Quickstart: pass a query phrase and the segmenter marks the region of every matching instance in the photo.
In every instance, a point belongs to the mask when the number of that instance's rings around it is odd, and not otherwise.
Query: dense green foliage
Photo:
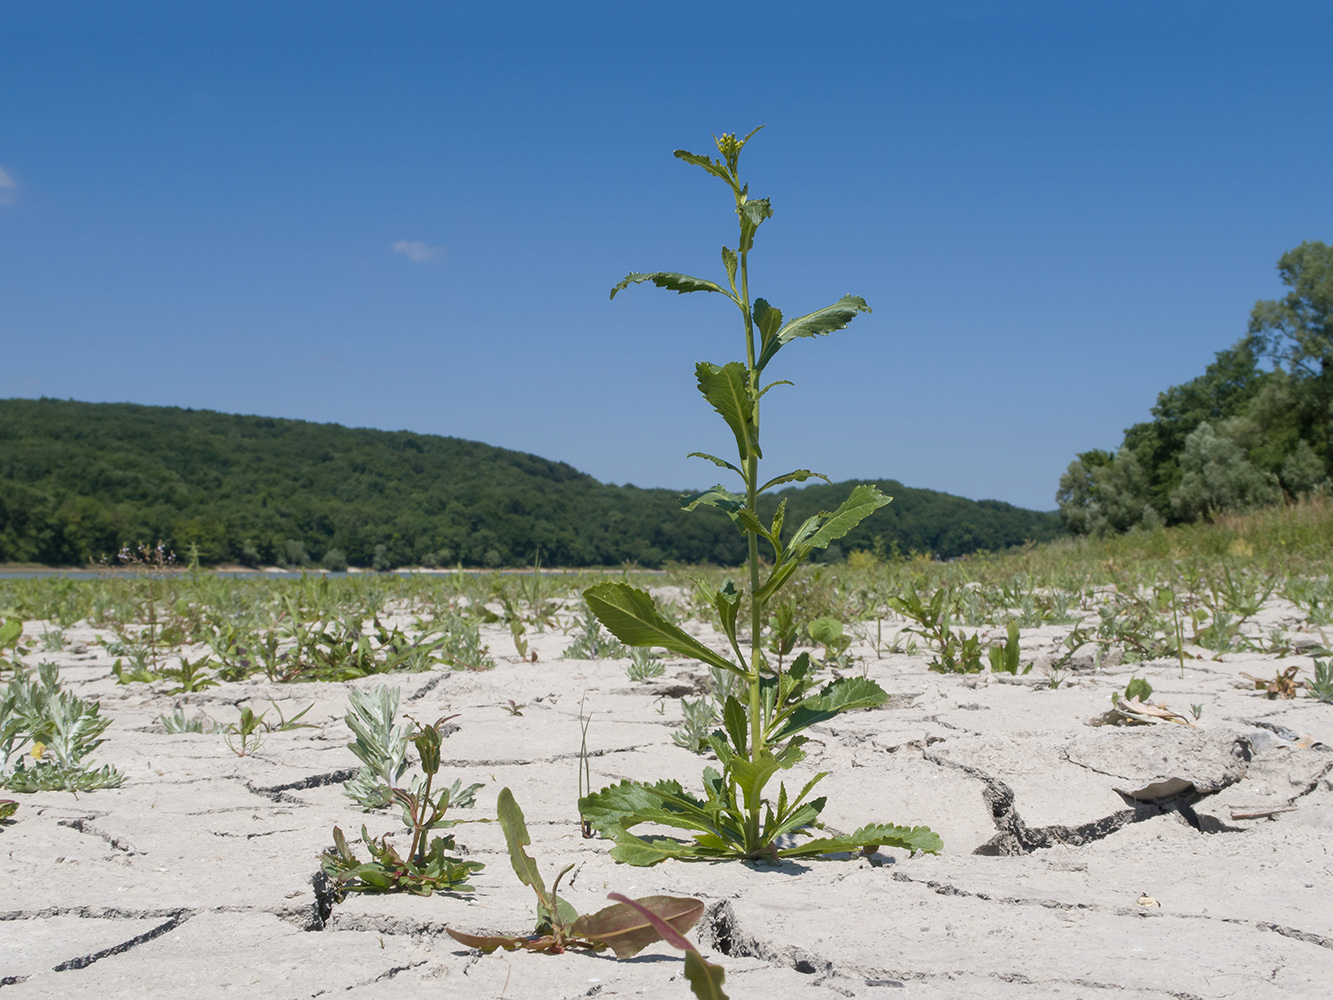
[[[1115,454],[1096,449],[1079,454],[1061,478],[1057,498],[1065,525],[1074,533],[1103,534],[1168,523],[1187,523],[1228,511],[1245,510],[1326,487],[1333,460],[1333,248],[1319,242],[1307,242],[1282,256],[1277,269],[1291,292],[1283,299],[1256,302],[1246,336],[1224,351],[1197,378],[1160,393],[1150,420],[1130,427]]]
[[[424,564],[490,566],[531,563],[538,550],[549,565],[616,565],[629,560],[651,568],[669,560],[736,565],[745,557],[745,541],[724,515],[711,510],[693,518],[681,511],[674,491],[605,485],[563,463],[454,438],[163,407],[14,399],[0,401],[0,561],[74,565],[116,554],[122,545],[161,540],[182,556],[195,546],[201,562],[377,567]],[[875,528],[884,546],[954,556],[979,548],[997,549],[1060,532],[1054,515],[882,483],[895,497],[894,509]],[[804,516],[848,491],[846,487],[790,491],[792,511]],[[849,536],[854,546],[871,548],[874,538]]]

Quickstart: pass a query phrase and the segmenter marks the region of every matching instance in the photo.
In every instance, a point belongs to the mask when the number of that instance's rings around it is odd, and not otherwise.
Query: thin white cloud
[[[443,248],[426,244],[420,241],[398,241],[392,245],[392,250],[397,253],[401,253],[413,262],[420,263],[428,261],[436,257]]]
[[[8,205],[14,203],[15,199],[17,185],[11,175],[0,165],[0,206]]]

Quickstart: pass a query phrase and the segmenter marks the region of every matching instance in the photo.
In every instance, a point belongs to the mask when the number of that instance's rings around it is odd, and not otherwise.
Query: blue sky
[[[828,339],[793,343],[768,372],[798,383],[765,398],[766,471],[806,466],[839,478],[872,477],[1051,510],[1058,476],[1077,450],[1114,446],[1166,386],[1192,377],[1243,333],[1253,301],[1281,294],[1275,260],[1304,239],[1333,240],[1333,8],[1325,3],[673,3],[24,3],[0,0],[0,395],[178,405],[461,436],[569,462],[605,481],[680,488],[708,486],[714,470],[685,453],[724,450],[731,436],[693,389],[693,362],[733,360],[743,350],[734,310],[719,298],[635,288],[608,302],[608,290],[627,271],[664,269],[719,276],[718,248],[736,243],[728,194],[719,182],[671,157],[677,147],[711,153],[710,133],[766,126],[741,160],[752,190],[775,204],[751,259],[752,288],[792,316],[857,293],[876,310]]]

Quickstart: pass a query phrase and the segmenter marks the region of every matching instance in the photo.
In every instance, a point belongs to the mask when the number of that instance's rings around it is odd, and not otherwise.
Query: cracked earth
[[[543,872],[574,864],[564,895],[583,913],[602,907],[607,893],[696,895],[709,907],[695,934],[706,955],[725,966],[730,996],[822,998],[1328,998],[1333,992],[1333,707],[1305,698],[1272,702],[1243,680],[1310,659],[1239,654],[1166,662],[1082,669],[1056,691],[1037,676],[944,676],[927,672],[924,657],[865,655],[869,674],[892,694],[886,708],[845,715],[810,732],[809,757],[786,778],[790,785],[824,770],[825,822],[844,831],[871,821],[929,825],[944,838],[942,855],[912,857],[901,851],[792,865],[669,862],[648,870],[616,865],[605,842],[581,838],[576,807],[582,700],[594,784],[672,776],[693,782],[708,762],[673,745],[669,736],[699,671],[678,661],[657,682],[628,683],[624,661],[558,660],[569,639],[555,632],[535,637],[539,662],[506,662],[486,673],[400,674],[343,684],[232,684],[172,699],[148,684],[117,685],[90,629],[66,630],[90,652],[53,654],[68,688],[99,700],[113,724],[95,759],[127,774],[121,789],[24,795],[14,821],[0,831],[0,1000],[45,997],[352,997],[571,998],[589,996],[689,997],[679,953],[660,945],[622,963],[604,955],[475,954],[444,935],[445,925],[476,933],[530,930],[533,897],[513,876],[494,817],[495,796],[507,785],[525,811]],[[470,896],[331,896],[317,862],[335,826],[381,834],[397,829],[396,815],[360,813],[341,789],[357,769],[344,720],[347,687],[401,686],[404,712],[426,719],[457,711],[441,776],[486,783],[455,833],[463,857],[487,863]],[[263,710],[270,699],[317,727],[273,734],[255,755],[237,758],[218,735],[166,735],[156,718],[176,706],[230,722],[243,702]],[[1179,711],[1202,704],[1200,726],[1090,727],[1132,675],[1148,677],[1158,700]],[[1025,649],[1051,638],[1037,628],[1023,631]],[[497,631],[486,639],[501,651],[508,635]]]

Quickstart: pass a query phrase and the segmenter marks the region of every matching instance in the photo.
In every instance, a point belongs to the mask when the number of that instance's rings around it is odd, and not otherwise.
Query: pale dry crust
[[[70,688],[100,701],[113,723],[96,759],[126,772],[122,789],[22,796],[16,822],[0,833],[0,978],[5,998],[193,996],[551,998],[598,996],[689,997],[678,953],[659,946],[628,962],[581,954],[476,956],[444,936],[443,927],[514,933],[531,925],[532,895],[513,877],[493,815],[497,792],[508,785],[523,808],[544,870],[576,864],[565,895],[583,913],[603,906],[607,892],[695,894],[710,906],[697,935],[706,953],[726,967],[732,997],[1093,998],[1327,997],[1333,984],[1333,708],[1307,699],[1273,702],[1245,687],[1242,671],[1263,677],[1309,658],[1239,655],[1165,662],[1079,669],[1058,691],[1044,688],[1040,665],[1067,629],[1024,630],[1025,660],[1036,655],[1040,667],[1025,679],[930,674],[924,656],[876,655],[862,646],[868,673],[893,695],[888,708],[845,716],[811,731],[810,757],[786,776],[789,785],[826,770],[827,823],[845,831],[872,820],[929,825],[944,837],[944,854],[913,857],[891,849],[866,858],[779,865],[666,863],[648,870],[614,864],[605,842],[580,837],[575,806],[582,701],[594,783],[676,776],[692,784],[708,762],[671,744],[681,696],[699,684],[701,669],[676,661],[653,683],[629,683],[623,661],[559,660],[570,639],[556,630],[529,634],[538,663],[505,660],[508,630],[489,628],[484,636],[500,663],[492,672],[395,675],[343,684],[232,684],[170,699],[164,685],[117,684],[90,628],[65,631],[90,652],[50,654]],[[359,763],[346,747],[346,689],[382,683],[401,687],[404,711],[422,719],[461,712],[445,745],[445,776],[486,783],[456,836],[468,857],[488,863],[471,897],[353,897],[329,909],[313,879],[334,825],[380,834],[396,828],[394,816],[359,813],[340,789]],[[237,758],[216,735],[165,735],[155,719],[175,706],[229,722],[247,700],[259,712],[270,698],[319,727],[274,734],[255,756]],[[1180,712],[1202,704],[1200,727],[1089,728],[1132,675],[1147,676],[1158,699]],[[1258,620],[1264,630],[1292,625],[1292,608],[1275,599]]]

